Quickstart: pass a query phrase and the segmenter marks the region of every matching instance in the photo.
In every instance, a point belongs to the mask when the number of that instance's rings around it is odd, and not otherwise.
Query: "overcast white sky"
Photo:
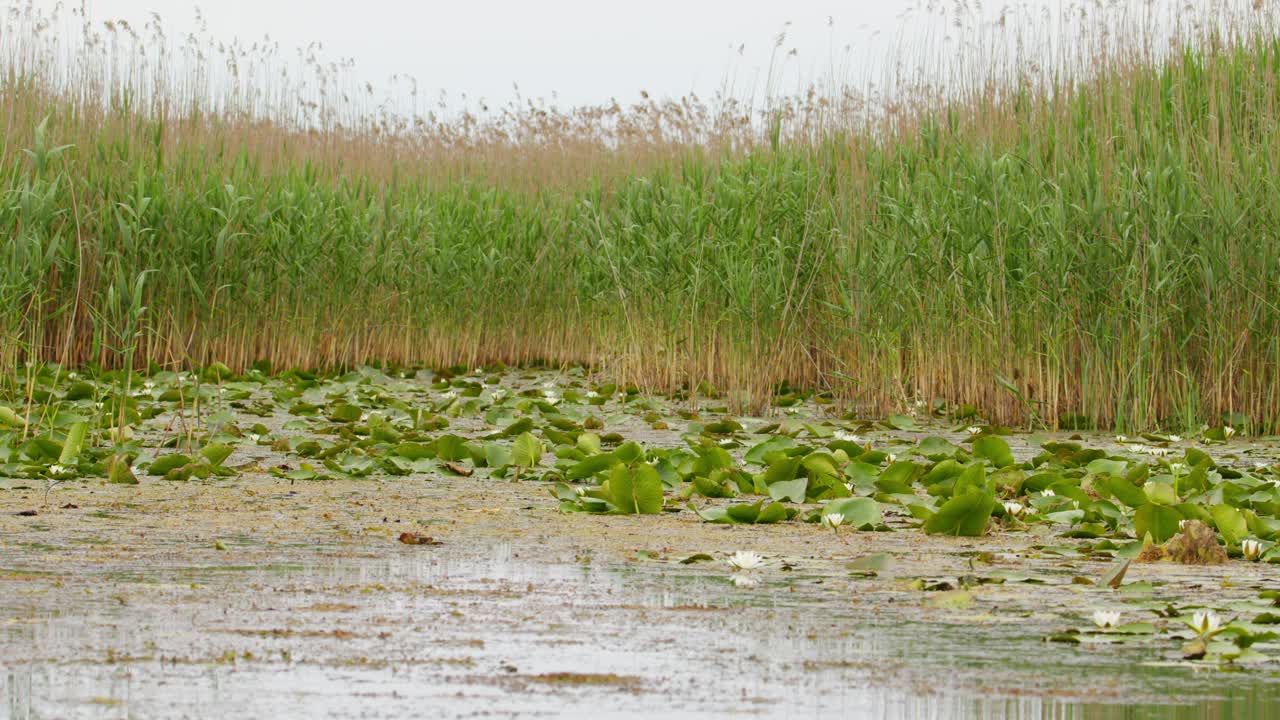
[[[211,0],[199,3],[182,0],[86,0],[91,17],[97,20],[124,18],[139,26],[153,10],[178,34],[192,30],[198,5],[213,37],[254,41],[267,33],[287,51],[315,40],[323,43],[327,57],[355,59],[357,75],[380,85],[395,72],[417,77],[423,95],[445,92],[500,103],[513,97],[513,82],[525,97],[557,98],[561,106],[634,99],[642,89],[659,96],[680,96],[692,90],[707,95],[732,78],[739,92],[762,83],[778,33],[787,30],[785,49],[795,48],[798,54],[788,62],[790,80],[818,78],[847,55],[858,63],[889,55],[904,12],[919,0],[658,0],[615,2],[604,0],[506,0],[441,2],[404,0]],[[52,9],[54,0],[36,0],[36,5]],[[1033,0],[1033,4],[1057,5],[1057,0]]]
[[[903,57],[919,57],[922,52],[946,52],[943,35],[954,32],[943,19],[926,22],[921,0],[505,0],[437,2],[432,0],[137,0],[83,0],[95,21],[123,18],[140,28],[153,10],[161,15],[171,38],[195,31],[198,6],[214,40],[252,42],[270,34],[288,58],[294,49],[319,40],[326,58],[355,60],[355,80],[368,81],[385,91],[393,73],[416,77],[424,103],[444,91],[454,105],[465,92],[470,105],[482,98],[493,106],[512,100],[516,83],[523,97],[553,100],[559,106],[634,101],[642,89],[658,97],[678,97],[692,91],[706,97],[730,82],[735,98],[762,91],[778,33],[787,31],[782,55],[794,48],[798,54],[786,60],[778,90],[786,91],[833,76],[860,86],[883,77],[886,66]],[[1043,12],[1059,13],[1065,0],[1007,0],[1017,6],[1014,23],[1044,26]],[[934,5],[980,7],[985,17],[995,18],[1007,4],[1001,0],[935,0]],[[1107,5],[1173,8],[1189,0],[1104,0]],[[48,12],[58,0],[18,0]],[[81,0],[63,0],[74,7]],[[1246,0],[1191,0],[1197,2]]]

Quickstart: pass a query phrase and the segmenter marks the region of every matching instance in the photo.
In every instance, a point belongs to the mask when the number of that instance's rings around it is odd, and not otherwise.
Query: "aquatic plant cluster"
[[[1045,538],[1048,552],[1116,563],[1099,578],[1073,578],[1071,582],[1114,588],[1122,601],[1148,605],[1102,611],[1049,639],[1064,643],[1184,641],[1185,657],[1215,662],[1266,661],[1273,636],[1264,626],[1278,621],[1265,596],[1254,618],[1198,616],[1149,600],[1150,583],[1123,582],[1129,563],[1280,563],[1280,462],[1228,427],[1207,428],[1196,435],[1033,439],[941,405],[881,421],[825,414],[831,400],[799,391],[777,396],[781,420],[735,419],[722,407],[691,411],[686,400],[640,394],[637,389],[593,381],[580,370],[558,373],[455,368],[437,372],[365,368],[329,378],[292,370],[272,377],[261,368],[242,375],[216,365],[197,373],[132,376],[117,371],[73,374],[47,365],[31,369],[0,404],[0,476],[8,487],[43,489],[46,500],[62,483],[107,482],[111,484],[217,482],[245,473],[265,473],[290,483],[364,479],[374,482],[419,482],[451,477],[477,482],[545,482],[552,504],[567,514],[648,515],[725,524],[810,523],[816,542],[845,543],[863,533],[909,532],[970,537],[1029,532]],[[730,581],[742,588],[768,587],[779,563],[745,547],[725,560]],[[995,582],[1045,582],[1004,572],[947,580],[921,580],[921,591],[941,591],[945,602],[968,601],[966,587]],[[1027,440],[1027,457],[1015,457],[1009,439]],[[875,572],[876,563],[850,564],[852,573]]]
[[[971,404],[1002,423],[1141,428],[1230,424],[1255,431],[1275,428],[1280,417],[1279,213],[1275,158],[1280,156],[1280,42],[1272,31],[1273,2],[1259,2],[1186,29],[1172,49],[1098,3],[1069,10],[1091,18],[1074,54],[1044,54],[1003,21],[961,55],[931,61],[961,76],[943,89],[902,69],[893,94],[820,87],[758,107],[728,98],[659,100],[565,111],[534,101],[484,113],[389,115],[313,48],[301,55],[302,75],[288,73],[273,43],[219,46],[194,34],[173,52],[160,22],[86,24],[73,49],[31,6],[13,8],[0,28],[0,221],[7,240],[0,261],[0,367],[12,371],[25,361],[184,369],[221,362],[240,372],[261,359],[280,367],[336,367],[374,360],[418,364],[550,361],[592,364],[618,380],[662,392],[708,383],[731,391],[734,408],[763,409],[779,383],[825,390],[866,410],[886,415],[917,399]]]

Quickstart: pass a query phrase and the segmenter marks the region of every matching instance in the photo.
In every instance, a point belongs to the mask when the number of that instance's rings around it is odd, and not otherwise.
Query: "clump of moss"
[[[1139,557],[1140,562],[1155,562],[1163,560],[1169,560],[1183,564],[1200,565],[1216,565],[1228,562],[1227,552],[1218,544],[1216,533],[1203,522],[1196,520],[1189,520],[1183,523],[1181,532],[1162,545],[1152,545],[1145,547]]]

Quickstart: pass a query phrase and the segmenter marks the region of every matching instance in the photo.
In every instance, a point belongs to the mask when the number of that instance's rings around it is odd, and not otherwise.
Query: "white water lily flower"
[[[966,428],[967,433],[971,435],[975,435],[981,432],[981,428],[977,426],[970,426]]]
[[[1195,612],[1192,619],[1188,624],[1192,630],[1196,631],[1199,635],[1204,636],[1215,633],[1221,626],[1221,619],[1213,610],[1205,610]]]
[[[1262,551],[1262,546],[1260,542],[1254,539],[1247,539],[1242,542],[1241,547],[1242,553],[1246,560],[1252,561],[1256,561],[1261,557]]]
[[[586,393],[586,397],[592,399],[599,397],[599,393],[593,390]]]
[[[453,399],[458,397],[458,392],[455,390],[449,390],[442,394],[442,399]]]
[[[1169,467],[1171,472],[1176,475],[1183,473],[1186,469],[1186,465],[1183,463],[1171,463]]]
[[[62,476],[70,474],[70,468],[60,464],[54,464],[49,466],[49,472],[51,476]]]
[[[1041,493],[1041,497],[1056,497],[1056,493],[1050,488],[1045,488]]]
[[[736,587],[754,587],[758,585],[760,581],[755,577],[756,576],[736,573],[732,577],[732,581]]]
[[[1098,610],[1093,613],[1093,622],[1100,628],[1104,629],[1118,627],[1121,615],[1120,611],[1110,611]]]
[[[1174,451],[1170,448],[1156,447],[1144,447],[1142,451],[1153,456],[1160,457],[1171,455]]]
[[[1224,437],[1228,438],[1228,439],[1235,435],[1238,431],[1233,427],[1228,425],[1223,428]]]
[[[835,431],[834,436],[835,440],[839,441],[848,442],[860,445],[864,444],[866,442],[864,438],[854,434],[841,431]]]
[[[830,513],[822,516],[821,521],[823,525],[830,528],[834,531],[838,531],[838,528],[845,522],[845,516],[841,513]]]
[[[1181,442],[1182,440],[1181,436],[1176,435],[1173,435],[1169,436],[1169,441],[1174,443]]]
[[[734,571],[748,571],[756,569],[760,567],[764,564],[764,557],[761,555],[752,551],[737,551],[727,559],[727,562]]]
[[[892,464],[898,460],[896,454],[888,453],[886,457],[887,464]]]
[[[1003,502],[1003,508],[1006,514],[1015,518],[1022,516],[1025,511],[1025,507],[1021,504],[1016,502]]]
[[[1121,435],[1116,435],[1114,441],[1120,444],[1124,444],[1128,442],[1127,436]]]

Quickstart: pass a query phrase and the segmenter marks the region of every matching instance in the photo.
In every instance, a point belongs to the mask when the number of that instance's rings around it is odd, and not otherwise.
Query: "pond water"
[[[132,447],[138,484],[108,484],[105,448],[70,470],[52,453],[0,430],[0,562],[0,720],[81,718],[728,717],[807,718],[1280,718],[1280,642],[1267,631],[1275,624],[1275,564],[1232,558],[1216,566],[1134,561],[1116,590],[1102,579],[1117,566],[1121,544],[1138,549],[1135,512],[1113,507],[1117,524],[1087,523],[1046,487],[1016,496],[1047,514],[1025,523],[1003,519],[975,538],[926,533],[902,502],[885,497],[883,521],[834,533],[815,522],[728,525],[706,522],[697,512],[736,501],[669,490],[653,515],[580,514],[549,478],[602,455],[600,435],[566,436],[560,429],[596,427],[653,449],[731,447],[738,462],[762,439],[824,443],[839,436],[849,452],[954,455],[984,432],[921,416],[919,428],[833,419],[825,407],[786,408],[787,430],[762,417],[712,433],[683,403],[618,395],[578,374],[460,380],[394,379],[366,370],[338,380],[246,380],[204,390],[214,410],[195,425],[169,395],[186,399],[190,381],[176,375],[144,390]],[[985,441],[1023,463],[1054,441],[1079,441],[1171,470],[1170,460],[1210,450],[1258,493],[1280,487],[1274,440],[1148,437],[1140,444],[1115,436],[1017,433],[1004,428]],[[1257,642],[1250,657],[1228,642],[1199,661],[1184,659],[1185,620],[1210,608]],[[748,586],[735,585],[725,558],[748,549],[767,558]],[[90,394],[72,387],[50,395],[86,418],[99,410]],[[519,438],[539,444],[530,430],[549,440],[523,476],[514,459]],[[445,427],[478,447],[445,461]],[[1220,502],[1223,480],[1202,470],[1203,506]],[[867,481],[895,462],[891,456],[850,464]],[[1124,628],[1096,629],[1096,611],[1122,613]],[[1273,516],[1280,498],[1265,494],[1246,503]],[[155,470],[177,447],[193,455],[163,472]],[[404,531],[430,535],[441,544],[397,543]],[[1062,492],[1083,493],[1078,466]],[[200,431],[209,434],[204,452],[189,447]],[[911,500],[934,503],[921,486]],[[45,438],[70,438],[65,426]]]
[[[831,600],[819,575],[774,573],[755,588],[735,588],[718,568],[651,562],[621,564],[552,557],[527,544],[500,542],[472,547],[397,547],[362,553],[341,547],[274,549],[275,563],[261,566],[225,562],[190,564],[184,553],[157,554],[143,567],[126,562],[62,563],[51,573],[45,548],[7,555],[0,621],[0,718],[261,717],[716,717],[733,715],[788,718],[1146,718],[1267,717],[1280,708],[1280,687],[1273,676],[1150,666],[1144,652],[1058,653],[1036,629],[1009,624],[910,622]]]

